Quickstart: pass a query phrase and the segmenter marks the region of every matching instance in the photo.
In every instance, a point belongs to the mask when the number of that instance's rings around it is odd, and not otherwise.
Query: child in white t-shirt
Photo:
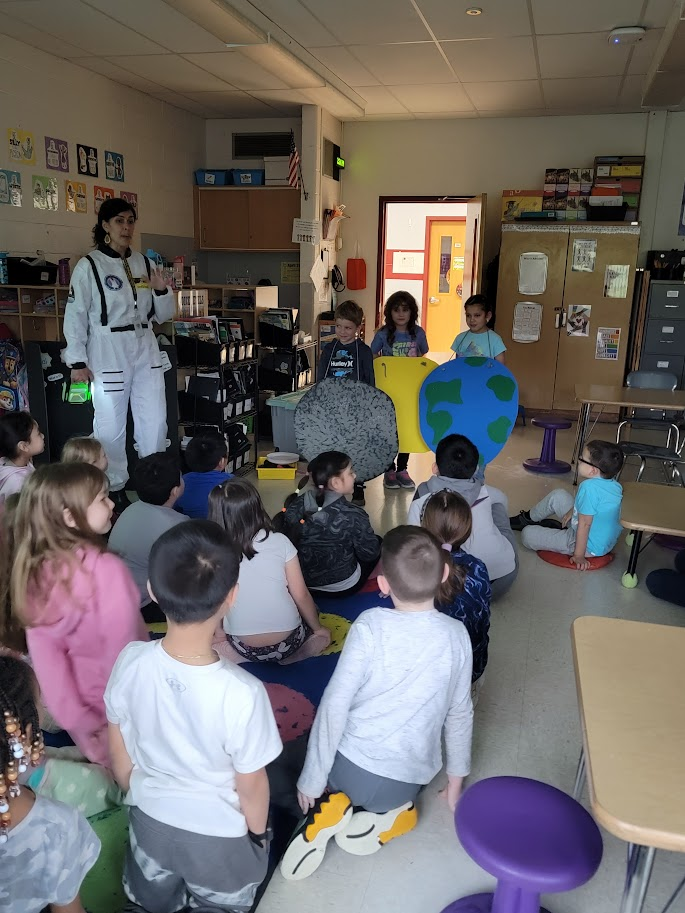
[[[284,534],[273,532],[272,523],[254,486],[242,479],[232,479],[213,489],[209,497],[209,518],[224,528],[241,552],[238,595],[229,613],[224,617],[223,628],[229,642],[214,641],[219,654],[236,662],[257,661],[294,662],[321,653],[330,643],[330,632],[320,624],[317,608],[305,583],[295,547]]]
[[[165,532],[152,547],[149,563],[150,593],[167,618],[168,630],[162,641],[132,643],[120,653],[105,693],[113,771],[130,805],[131,840],[125,863],[124,888],[130,900],[146,910],[179,910],[188,906],[230,911],[249,909],[267,869],[269,788],[265,767],[279,755],[282,747],[265,687],[258,680],[212,651],[213,632],[236,598],[240,555],[227,533],[208,520],[190,520]]]

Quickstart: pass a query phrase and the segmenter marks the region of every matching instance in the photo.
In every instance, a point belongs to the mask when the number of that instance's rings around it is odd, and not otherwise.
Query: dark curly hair
[[[384,327],[387,331],[387,336],[388,344],[392,345],[395,337],[396,329],[392,316],[392,310],[400,305],[404,305],[408,307],[410,311],[410,318],[407,327],[407,331],[412,338],[416,338],[416,326],[418,319],[418,307],[415,297],[405,290],[400,290],[390,295],[387,300],[384,309]]]
[[[41,731],[36,700],[37,684],[34,672],[26,662],[15,657],[5,655],[0,657],[0,720],[4,720],[4,713],[17,718],[23,734],[30,724],[32,741],[41,736]],[[0,773],[6,774],[9,763],[14,759],[3,723],[0,734]]]
[[[133,217],[137,222],[137,214],[132,204],[124,199],[118,198],[106,199],[101,205],[97,217],[97,222],[92,231],[92,235],[95,246],[99,246],[104,243],[106,232],[103,226],[103,222],[108,222],[113,218],[123,213],[128,212],[132,213]]]

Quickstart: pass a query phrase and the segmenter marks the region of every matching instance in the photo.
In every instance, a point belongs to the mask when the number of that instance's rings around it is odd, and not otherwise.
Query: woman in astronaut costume
[[[159,271],[141,253],[130,250],[137,217],[130,204],[122,199],[108,199],[101,206],[92,235],[97,248],[78,262],[73,272],[64,318],[64,334],[68,344],[61,357],[71,369],[71,382],[93,381],[94,435],[103,445],[109,461],[108,475],[112,492],[123,491],[128,477],[126,449],[126,429],[129,400],[134,423],[134,435],[140,457],[166,450],[167,429],[164,373],[161,355],[152,327],[153,320],[161,323],[172,318],[175,311],[175,298]]]

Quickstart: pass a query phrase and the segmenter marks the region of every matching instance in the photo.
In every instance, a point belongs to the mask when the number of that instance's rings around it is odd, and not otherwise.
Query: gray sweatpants
[[[157,821],[135,807],[130,807],[130,842],[126,855],[123,883],[127,897],[148,913],[175,913],[184,909],[238,913],[251,909],[257,889],[266,875],[268,859],[268,846],[260,849],[247,835],[234,838],[203,835],[183,830]]]
[[[394,780],[367,771],[352,762],[337,751],[328,780],[330,791],[340,791],[347,795],[355,808],[362,808],[369,812],[384,813],[400,807],[406,803],[414,801],[422,786]]]
[[[536,551],[547,550],[569,555],[573,554],[575,549],[576,531],[570,527],[560,530],[550,529],[540,526],[526,526],[522,531],[522,541],[525,547]],[[537,523],[554,515],[560,519],[572,509],[574,502],[574,495],[563,489],[555,489],[529,511],[531,519]]]
[[[511,544],[514,552],[515,568],[508,574],[490,581],[491,585],[491,602],[495,601],[505,594],[514,582],[518,574],[519,564],[517,545],[514,533],[511,528],[508,511],[508,502],[503,493],[496,490],[499,499],[492,502],[492,515],[494,524],[502,534]]]

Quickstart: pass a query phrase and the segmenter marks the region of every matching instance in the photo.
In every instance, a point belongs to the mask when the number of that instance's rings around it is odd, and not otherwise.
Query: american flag
[[[300,157],[295,143],[294,132],[291,130],[290,141],[290,149],[288,175],[288,185],[295,188],[299,188],[300,184],[299,176],[300,166]]]

